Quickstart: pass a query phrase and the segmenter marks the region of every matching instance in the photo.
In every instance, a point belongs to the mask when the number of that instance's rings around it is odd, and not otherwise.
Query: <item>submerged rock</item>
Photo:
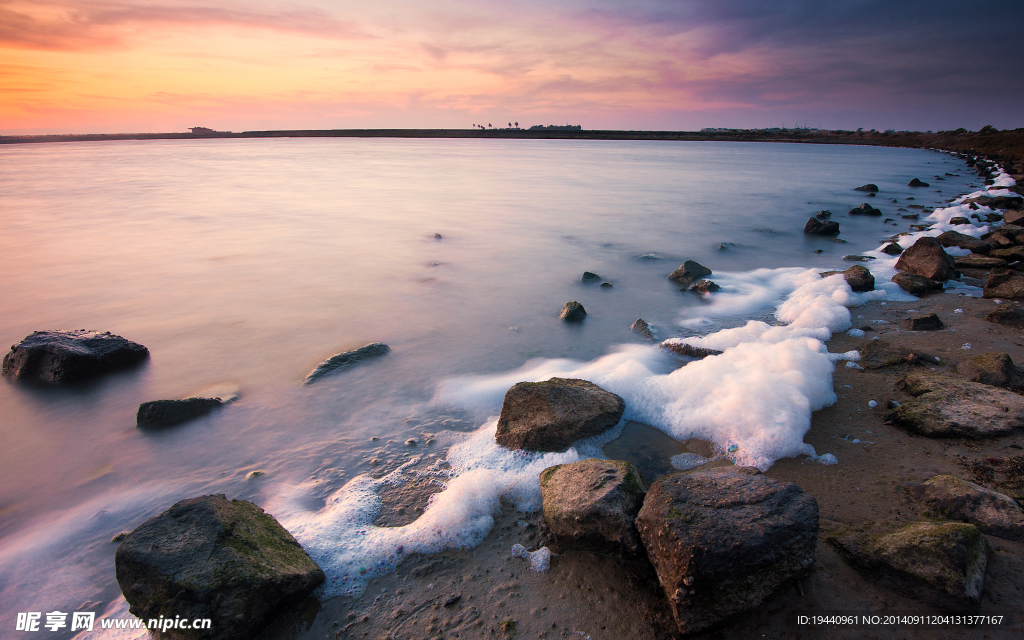
[[[506,448],[534,451],[564,451],[579,439],[598,435],[619,423],[625,408],[624,400],[586,380],[558,378],[552,378],[542,382],[520,382],[509,389],[504,398],[495,436],[498,444]]]
[[[904,272],[901,272],[894,275],[890,280],[896,283],[903,289],[909,293],[916,296],[922,296],[931,293],[941,292],[944,289],[942,283],[923,276]]]
[[[955,231],[950,230],[941,234],[936,238],[943,247],[959,247],[970,251],[975,254],[987,254],[991,250],[992,246],[989,242]]]
[[[687,634],[699,632],[755,608],[787,581],[802,574],[813,564],[818,532],[818,507],[816,501],[795,484],[770,480],[752,468],[722,467],[709,470],[674,474],[656,482],[651,486],[636,522],[637,529],[665,592],[680,632]]]
[[[815,217],[808,218],[802,233],[811,235],[828,236],[833,236],[840,233],[839,223],[832,221],[822,221]]]
[[[699,294],[706,295],[719,291],[721,288],[718,284],[712,281],[704,279],[700,279],[690,285],[685,290]]]
[[[870,192],[874,193],[879,191],[878,186],[872,183],[870,183],[854,188],[854,190]]]
[[[932,313],[925,315],[901,320],[899,324],[902,328],[914,331],[931,331],[940,330],[945,327],[937,314]]]
[[[382,356],[389,352],[390,348],[385,343],[371,343],[354,350],[338,354],[321,363],[305,378],[304,384],[309,384],[325,376],[334,374],[350,366],[367,359]]]
[[[588,315],[582,304],[577,301],[570,301],[564,304],[559,316],[560,319],[569,322],[578,322],[583,320]]]
[[[840,531],[826,537],[848,560],[868,576],[912,598],[955,612],[972,611],[976,609],[981,597],[988,560],[989,548],[987,541],[974,525],[962,523],[917,521],[889,533],[857,531]]]
[[[900,257],[895,266],[898,271],[919,275],[937,281],[943,281],[956,276],[955,263],[953,257],[947,254],[938,239],[930,237],[921,237],[910,248],[906,249]]]
[[[912,373],[897,381],[896,388],[908,394],[911,398],[886,415],[886,419],[909,430],[928,437],[965,437],[978,438],[1007,435],[1024,427],[1024,397],[1007,390],[942,374]]]
[[[985,320],[998,324],[1009,326],[1024,328],[1024,311],[1017,305],[1010,303],[1005,303],[997,307],[985,316]]]
[[[631,326],[631,331],[635,333],[651,340],[655,340],[652,328],[648,323],[641,318],[638,318]]]
[[[3,358],[2,375],[15,381],[60,384],[85,380],[113,371],[137,365],[149,357],[149,350],[144,346],[108,332],[77,330],[36,331],[12,347],[10,352]]]
[[[587,459],[582,461],[548,468],[539,474],[545,521],[563,549],[575,548],[603,552],[638,552],[640,548],[634,521],[643,503],[646,488],[637,469],[627,461]]]
[[[140,405],[137,414],[137,426],[141,428],[158,428],[174,426],[205,415],[222,406],[225,402],[218,398],[210,398],[192,397],[186,399],[149,401]]]
[[[936,475],[923,483],[910,487],[911,493],[930,507],[937,515],[954,520],[974,524],[981,532],[1012,540],[1024,541],[1024,513],[1014,499],[1006,495],[951,475]]]
[[[601,276],[597,274],[587,271],[585,271],[581,277],[581,282],[587,283],[588,282],[593,282],[601,280]]]
[[[908,186],[913,187],[929,187],[931,184],[924,182],[917,178],[913,178],[908,184]]]
[[[305,599],[326,577],[289,533],[271,516],[254,504],[240,500],[228,501],[223,494],[182,500],[163,513],[147,521],[126,536],[114,555],[117,582],[130,606],[131,613],[144,620],[155,618],[208,618],[212,620],[211,629],[199,637],[172,629],[164,635],[170,638],[200,637],[221,640],[256,636],[279,612]]]
[[[670,274],[668,278],[686,286],[704,277],[712,274],[712,270],[692,260],[688,260]]]

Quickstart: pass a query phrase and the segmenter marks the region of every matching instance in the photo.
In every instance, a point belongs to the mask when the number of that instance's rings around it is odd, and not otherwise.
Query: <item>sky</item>
[[[340,0],[0,0],[0,134],[180,132],[199,125],[221,130],[376,128],[468,128],[474,125],[580,124],[586,129],[677,130],[808,126],[833,129],[928,130],[1024,127],[1024,3],[1019,0],[968,1],[930,0],[519,0],[379,0],[375,2]]]

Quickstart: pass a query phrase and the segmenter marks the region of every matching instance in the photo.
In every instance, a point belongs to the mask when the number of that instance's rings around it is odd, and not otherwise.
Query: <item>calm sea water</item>
[[[628,326],[642,316],[668,338],[689,331],[678,325],[681,310],[702,303],[664,278],[685,259],[695,259],[718,272],[794,266],[846,268],[841,256],[876,247],[882,237],[907,228],[895,211],[909,202],[933,206],[967,190],[973,176],[954,158],[923,150],[733,143],[302,139],[44,144],[0,147],[0,337],[11,345],[36,329],[109,330],[150,348],[149,364],[90,384],[55,390],[0,383],[0,629],[12,629],[17,611],[100,610],[117,596],[110,539],[183,498],[213,492],[261,501],[285,485],[323,478],[322,496],[370,467],[371,457],[400,459],[405,439],[444,429],[471,430],[487,417],[430,402],[440,382],[453,376],[509,371],[536,357],[594,359],[620,343],[640,342]],[[146,400],[187,397],[227,386],[238,387],[242,399],[214,415],[163,432],[142,432],[135,427],[135,411]],[[372,341],[387,342],[392,354],[314,385],[301,386],[302,379],[323,358]],[[849,245],[803,236],[802,225],[819,208],[834,211]],[[898,227],[844,213],[867,200],[898,221]],[[556,318],[567,300],[580,300],[590,315],[582,325],[566,325]],[[579,282],[585,269],[600,274],[612,289]],[[869,182],[883,191],[871,201],[851,188]],[[926,191],[905,187],[914,176],[933,183]],[[746,314],[764,319],[770,307]]]

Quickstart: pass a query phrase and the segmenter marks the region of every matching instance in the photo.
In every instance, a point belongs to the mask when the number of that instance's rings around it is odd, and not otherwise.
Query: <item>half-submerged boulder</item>
[[[653,341],[655,338],[652,328],[648,323],[641,318],[638,318],[631,326],[631,331]]]
[[[904,250],[902,246],[895,242],[889,242],[880,250],[884,253],[888,255],[897,256],[901,254]]]
[[[37,382],[57,384],[81,381],[113,371],[137,365],[149,357],[149,350],[144,346],[108,332],[77,330],[53,330],[34,332],[12,347],[10,352],[3,358],[2,375],[20,382]]]
[[[922,276],[937,281],[943,281],[955,277],[956,273],[954,258],[946,253],[942,245],[936,238],[928,237],[921,237],[914,244],[903,252],[895,266],[896,270]]]
[[[849,210],[849,215],[857,216],[860,215],[866,216],[881,217],[883,214],[881,210],[872,206],[867,203],[863,203],[860,205]]]
[[[577,301],[569,301],[564,304],[559,316],[560,319],[567,322],[581,322],[586,318],[587,313],[583,305]]]
[[[304,380],[304,384],[309,384],[323,377],[337,373],[352,365],[367,359],[382,356],[389,352],[390,348],[385,343],[371,343],[359,348],[333,356],[316,367]]]
[[[588,381],[577,379],[552,378],[541,382],[520,382],[509,389],[504,398],[495,436],[498,444],[506,448],[545,452],[564,451],[579,439],[598,435],[617,424],[624,413],[625,405],[622,398]]]
[[[636,467],[627,461],[588,459],[583,461],[547,468],[539,475],[545,521],[563,549],[582,549],[603,552],[639,552],[640,546],[634,523],[647,489]]]
[[[1024,397],[1002,388],[980,383],[967,381],[948,375],[925,373],[912,373],[897,381],[896,388],[913,397],[886,414],[886,419],[909,430],[928,437],[965,437],[978,438],[1007,435],[1024,428]]]
[[[908,184],[908,186],[913,187],[929,187],[931,184],[924,182],[917,178],[913,178]]]
[[[702,295],[709,295],[720,290],[722,288],[716,283],[706,279],[700,279],[686,287],[684,290]]]
[[[879,190],[878,186],[872,183],[869,183],[864,185],[854,188],[854,190],[869,192],[874,193],[878,192]]]
[[[825,220],[825,222],[814,217],[808,219],[802,232],[809,235],[830,236],[834,236],[840,233],[839,223],[832,221]]]
[[[755,608],[787,581],[802,574],[813,564],[818,532],[818,507],[816,501],[795,484],[770,480],[752,468],[721,467],[705,471],[673,474],[652,484],[636,522],[637,529],[666,594],[680,632],[687,634],[699,632]]]
[[[592,272],[586,271],[581,275],[581,282],[585,283],[592,282],[601,281],[601,276]]]
[[[658,346],[671,352],[679,356],[698,359],[702,359],[709,356],[720,355],[722,351],[701,347],[696,347],[685,343],[676,338],[671,338],[660,343]]]
[[[180,501],[163,513],[147,521],[127,535],[116,551],[115,564],[117,582],[130,606],[131,613],[142,619],[207,618],[212,621],[210,630],[194,635],[187,631],[169,630],[162,637],[222,640],[254,637],[280,612],[306,598],[325,578],[324,574],[298,543],[276,520],[253,503],[240,500],[228,501],[224,495],[210,495]]]
[[[874,277],[868,269],[860,265],[855,265],[844,271],[831,271],[820,273],[821,277],[825,277],[842,274],[853,292],[860,292],[873,291],[875,287],[875,281]]]
[[[185,399],[147,401],[140,405],[137,414],[137,427],[142,428],[163,428],[177,425],[197,418],[206,415],[225,404],[224,400],[217,398],[192,397]]]
[[[922,501],[936,514],[944,518],[974,524],[981,532],[1012,540],[1024,541],[1024,512],[1014,499],[1006,495],[951,475],[937,475],[920,484],[910,487],[911,494]]]
[[[873,531],[843,531],[827,536],[828,540],[855,566],[871,578],[908,596],[947,610],[959,612],[975,610],[981,598],[988,559],[989,547],[984,535],[973,525],[964,523],[917,521],[887,533]],[[883,524],[878,527],[883,530],[887,525]]]
[[[681,284],[687,286],[700,279],[712,274],[712,270],[692,260],[687,260],[667,277]]]

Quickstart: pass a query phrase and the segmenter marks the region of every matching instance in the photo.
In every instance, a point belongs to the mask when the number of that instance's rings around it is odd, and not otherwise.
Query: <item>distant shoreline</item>
[[[127,140],[181,140],[247,138],[304,138],[313,137],[471,139],[696,141],[730,141],[856,145],[935,149],[981,155],[1005,165],[1011,174],[1024,172],[1024,127],[1013,130],[998,131],[991,129],[974,132],[962,130],[931,133],[824,130],[795,129],[791,130],[653,131],[543,129],[379,129],[279,130],[232,132],[85,134],[0,136],[0,144],[14,144]]]

